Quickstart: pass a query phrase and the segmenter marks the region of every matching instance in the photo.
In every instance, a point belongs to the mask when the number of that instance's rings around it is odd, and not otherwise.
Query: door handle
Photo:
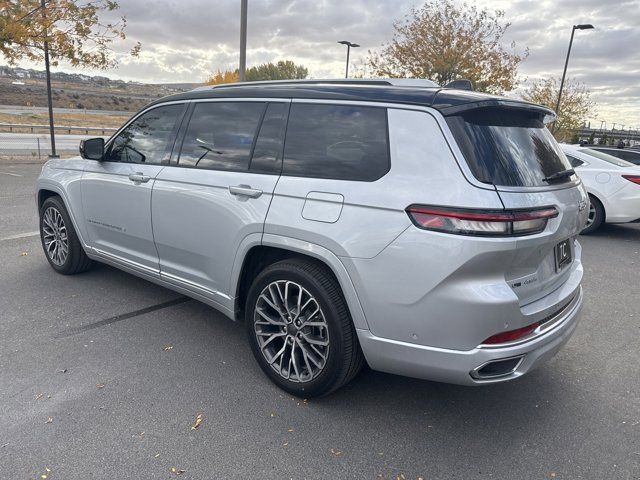
[[[257,198],[262,195],[263,191],[258,189],[254,189],[247,185],[239,185],[235,186],[229,186],[229,191],[231,195],[245,196],[251,198]]]
[[[144,183],[148,182],[151,178],[150,176],[145,175],[140,172],[135,173],[129,174],[128,178],[132,181],[136,183]]]

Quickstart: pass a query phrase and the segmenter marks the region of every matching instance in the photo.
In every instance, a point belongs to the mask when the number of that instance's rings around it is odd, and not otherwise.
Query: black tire
[[[86,254],[78,238],[66,208],[60,197],[56,196],[52,196],[45,200],[40,210],[40,222],[39,222],[41,242],[45,256],[53,269],[60,274],[69,275],[80,273],[90,269],[93,263]],[[55,261],[47,249],[45,242],[45,213],[52,208],[51,212],[59,212],[62,221],[66,231],[66,237],[68,252],[63,261]]]
[[[263,270],[255,279],[248,293],[245,310],[245,319],[249,341],[255,358],[266,375],[277,385],[284,390],[294,395],[305,398],[325,395],[341,387],[353,379],[360,371],[364,363],[364,359],[348,309],[339,285],[327,268],[315,262],[303,259],[288,259],[273,264]],[[260,295],[268,286],[279,281],[293,282],[304,289],[316,301],[326,325],[328,343],[324,365],[313,377],[303,381],[293,381],[286,378],[268,362],[259,345],[256,319],[261,317],[255,312]],[[299,359],[302,371],[312,374]],[[302,360],[302,345],[296,355]],[[318,317],[309,315],[308,322]],[[296,343],[296,338],[306,338],[298,336],[291,341]],[[286,343],[287,339],[282,340],[282,346]],[[305,342],[299,340],[300,346]]]
[[[581,234],[586,235],[592,233],[598,229],[602,225],[605,220],[605,211],[603,206],[601,202],[593,195],[589,194],[590,206],[590,222],[581,232]],[[592,215],[594,219],[591,219]]]

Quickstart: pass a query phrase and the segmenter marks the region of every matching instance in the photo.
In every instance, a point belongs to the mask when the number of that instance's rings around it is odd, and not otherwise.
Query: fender
[[[60,184],[38,178],[36,186],[37,192],[37,202],[39,202],[41,191],[46,190],[54,192],[60,196],[66,208],[75,231],[83,247],[88,254],[90,254],[91,248],[86,239],[84,228],[81,228],[82,222],[79,222],[72,207],[72,203],[69,198],[65,188]]]
[[[348,306],[355,328],[369,330],[365,315],[354,286],[345,267],[340,260],[334,253],[322,246],[293,238],[270,234],[263,234],[261,242],[257,240],[258,234],[247,236],[240,245],[233,265],[231,284],[235,293],[237,288],[244,258],[251,247],[258,245],[280,248],[310,256],[319,260],[329,267],[336,277],[339,283]]]

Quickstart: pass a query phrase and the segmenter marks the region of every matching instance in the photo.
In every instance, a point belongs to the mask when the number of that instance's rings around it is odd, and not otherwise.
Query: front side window
[[[182,166],[221,170],[244,171],[248,169],[251,151],[256,133],[265,109],[265,103],[259,102],[203,102],[195,105],[183,142],[178,164]]]
[[[570,169],[570,164],[545,125],[541,113],[532,110],[491,107],[471,110],[446,118],[450,129],[474,176],[481,182],[501,186],[539,186],[550,185],[546,179],[554,174]],[[571,181],[571,177],[564,177],[561,181],[566,182]]]
[[[107,155],[107,161],[153,164],[159,164],[166,160],[174,138],[174,130],[184,107],[181,103],[155,108],[141,115],[123,130],[113,141]]]
[[[375,181],[388,172],[390,167],[386,108],[322,104],[292,104],[285,139],[283,167],[283,175],[365,181]]]

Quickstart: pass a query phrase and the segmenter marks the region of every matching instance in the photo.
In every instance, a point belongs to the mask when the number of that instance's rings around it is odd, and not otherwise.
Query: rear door
[[[550,219],[547,229],[541,233],[518,239],[518,253],[507,271],[507,279],[523,304],[535,301],[560,286],[568,278],[576,251],[574,240],[586,224],[588,201],[587,194],[577,175],[561,175],[572,167],[543,122],[543,113],[535,110],[497,107],[469,110],[447,117],[447,122],[460,149],[475,179],[495,187],[505,208],[509,210],[554,206],[559,212],[558,217]]]
[[[161,274],[166,280],[183,284],[222,303],[229,297],[231,271],[238,246],[246,236],[257,233],[262,234],[264,222],[281,168],[282,138],[289,105],[289,100],[268,102],[256,101],[225,100],[194,103],[181,143],[180,153],[172,166],[166,168],[157,176],[153,191],[152,208],[153,230],[160,263]]]
[[[87,162],[82,181],[82,200],[84,217],[91,245],[102,252],[127,261],[145,269],[158,270],[158,258],[153,239],[151,223],[151,195],[154,179],[168,162],[178,125],[185,108],[185,104],[172,104],[154,108],[139,116],[109,142],[104,161]]]

